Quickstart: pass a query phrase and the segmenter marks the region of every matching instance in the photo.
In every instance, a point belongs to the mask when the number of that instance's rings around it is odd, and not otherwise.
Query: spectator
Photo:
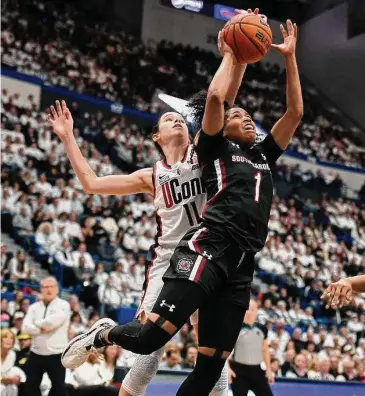
[[[53,231],[51,223],[45,222],[40,225],[37,230],[35,236],[35,240],[37,244],[41,246],[43,253],[54,254],[58,248],[61,244],[61,239],[60,235]]]
[[[51,196],[52,194],[52,187],[50,183],[48,182],[47,181],[46,175],[44,173],[39,176],[39,180],[35,185],[35,192],[45,196]]]
[[[19,310],[20,309],[20,305],[24,297],[24,295],[22,291],[21,290],[17,290],[15,293],[15,297],[13,301],[10,301],[8,305],[8,309],[11,315],[14,315],[15,311]]]
[[[112,279],[109,277],[106,282],[106,283],[99,286],[98,292],[98,296],[99,302],[104,305],[105,305],[107,311],[113,314],[114,314],[116,309],[120,307],[122,304],[122,298],[121,293],[114,288]]]
[[[19,349],[16,353],[16,360],[15,365],[19,367],[23,370],[25,370],[27,361],[29,357],[30,353],[31,343],[32,345],[32,339],[31,335],[24,333],[20,333],[22,334],[18,335]]]
[[[13,227],[14,227],[21,236],[29,235],[33,232],[33,228],[30,217],[28,217],[26,209],[23,206],[20,210],[20,213],[15,215],[12,222]]]
[[[14,334],[16,338],[16,342],[17,341],[17,337],[21,334],[22,324],[23,324],[23,320],[25,316],[24,312],[20,311],[16,311],[13,317],[13,326],[11,329],[11,330]],[[17,344],[16,346],[18,346]]]
[[[101,363],[104,367],[104,370],[109,373],[109,380],[105,383],[109,386],[112,382],[114,377],[115,371],[116,366],[119,355],[120,350],[121,348],[119,346],[115,345],[110,345],[106,347],[105,348],[103,353],[104,359],[105,360]]]
[[[196,346],[192,345],[188,346],[187,345],[186,357],[183,362],[182,364],[182,368],[185,369],[193,369],[195,366],[196,361],[198,353],[198,350]]]
[[[10,276],[11,280],[15,281],[20,280],[26,280],[28,276],[29,268],[28,261],[27,263],[26,257],[23,251],[18,251],[16,255],[16,257],[12,258],[9,265],[10,265]]]
[[[18,396],[18,386],[26,381],[26,376],[23,370],[15,366],[16,354],[13,349],[15,344],[15,336],[10,330],[6,329],[2,329],[1,332],[1,383],[0,387],[2,395],[9,396]]]
[[[282,376],[286,377],[287,372],[292,371],[290,372],[295,372],[294,357],[295,359],[296,354],[295,350],[289,350],[285,352],[285,360],[284,362],[281,366],[281,370]]]
[[[91,256],[86,250],[86,244],[81,242],[77,251],[72,252],[72,256],[73,260],[77,263],[80,263],[80,257],[83,257],[85,261],[85,268],[92,270],[96,269],[95,268],[95,264],[94,261]]]
[[[52,391],[54,395],[64,396],[66,394],[65,381],[65,370],[62,365],[60,360],[61,354],[68,342],[68,333],[70,309],[69,304],[65,301],[57,297],[58,293],[58,285],[56,279],[51,276],[42,280],[41,285],[41,292],[43,300],[32,305],[29,310],[24,319],[23,326],[23,332],[33,335],[33,341],[29,358],[27,364],[27,379],[24,390],[26,396],[32,396],[39,394],[40,384],[44,373],[47,373],[52,383]]]
[[[80,314],[77,312],[73,312],[75,313],[72,313],[70,321],[70,327],[76,334],[77,335],[86,331],[86,328],[82,321]]]
[[[335,379],[333,375],[329,373],[330,369],[330,363],[329,359],[324,359],[319,361],[319,372],[316,373],[308,377],[311,379],[320,380],[330,381],[334,381]]]
[[[181,358],[180,354],[178,350],[169,350],[167,351],[166,352],[166,357],[164,362],[160,364],[160,368],[161,370],[178,371],[182,370],[181,362]]]
[[[7,251],[7,247],[8,247],[6,244],[2,243],[1,246],[1,271],[2,275],[4,275],[8,277],[9,271],[10,262],[12,258],[13,254],[12,253]]]
[[[61,246],[56,250],[55,256],[55,260],[59,263],[67,267],[71,267],[72,268],[77,266],[77,264],[72,253],[71,245],[67,239],[63,239]]]
[[[298,379],[301,378],[308,378],[307,370],[307,364],[305,356],[302,354],[297,354],[294,360],[294,370],[288,370],[286,374],[286,378]]]
[[[355,362],[350,360],[344,360],[342,366],[342,372],[340,375],[336,377],[336,381],[343,381],[341,382],[348,381],[357,381],[358,379],[355,369]]]

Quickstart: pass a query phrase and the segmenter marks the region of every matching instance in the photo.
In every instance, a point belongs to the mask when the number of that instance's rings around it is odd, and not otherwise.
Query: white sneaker
[[[86,332],[78,336],[71,340],[63,352],[61,357],[61,361],[64,367],[70,369],[74,369],[82,365],[87,359],[90,353],[94,346],[95,335],[101,330],[111,328],[116,326],[115,322],[108,318],[98,320],[87,332]]]

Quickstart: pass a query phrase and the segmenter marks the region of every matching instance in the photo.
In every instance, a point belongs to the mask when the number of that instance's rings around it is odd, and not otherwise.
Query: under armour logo
[[[167,300],[162,300],[161,305],[160,303],[160,307],[166,306],[167,307],[168,307],[170,312],[173,312],[175,307],[176,306],[172,304],[172,305],[167,304],[166,301]]]
[[[203,256],[207,258],[209,260],[213,259],[212,258],[212,255],[207,253],[205,250],[202,255]]]

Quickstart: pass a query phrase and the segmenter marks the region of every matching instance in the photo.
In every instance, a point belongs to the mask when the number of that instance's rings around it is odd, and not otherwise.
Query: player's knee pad
[[[132,367],[124,379],[122,385],[127,392],[133,396],[144,396],[147,386],[152,379],[156,374],[158,370],[161,358],[165,348],[161,348],[154,352],[149,355],[141,355],[137,356]]]
[[[211,394],[211,396],[228,396],[228,369],[227,364],[225,364],[221,373],[220,377],[216,383]]]
[[[143,355],[148,355],[164,346],[173,336],[160,327],[164,320],[160,317],[155,323],[148,319],[144,325],[137,321],[134,321],[125,325],[116,327],[111,330],[108,336],[110,341],[130,351]]]

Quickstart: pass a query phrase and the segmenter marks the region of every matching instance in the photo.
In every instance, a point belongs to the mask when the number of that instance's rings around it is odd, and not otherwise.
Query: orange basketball
[[[262,59],[268,52],[272,43],[272,33],[270,27],[260,16],[252,14],[239,14],[230,19],[226,24],[223,30],[223,36],[225,41],[232,49],[237,59],[238,63],[255,63]]]

